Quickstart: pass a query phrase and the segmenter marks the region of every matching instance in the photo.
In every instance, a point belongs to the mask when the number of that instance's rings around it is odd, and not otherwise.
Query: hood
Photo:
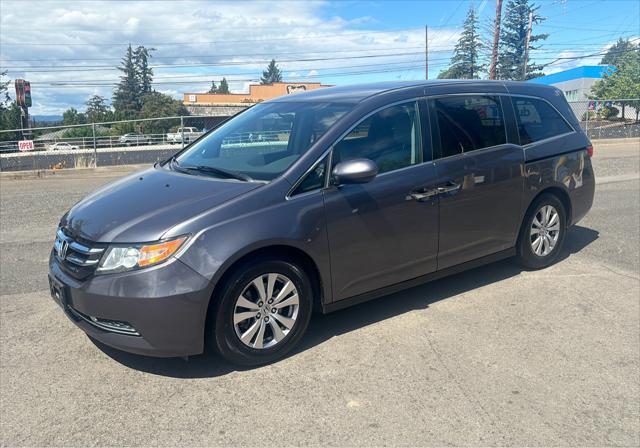
[[[107,185],[88,196],[75,205],[63,219],[61,225],[70,230],[72,234],[96,242],[145,242],[158,240],[170,228],[181,222],[260,186],[258,183],[220,180],[215,178],[183,174],[161,168],[151,168]]]

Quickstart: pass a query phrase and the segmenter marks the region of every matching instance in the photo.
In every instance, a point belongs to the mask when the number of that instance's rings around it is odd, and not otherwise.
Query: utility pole
[[[492,53],[489,75],[489,79],[496,79],[496,68],[497,62],[500,31],[501,16],[502,0],[496,0],[496,13],[494,29],[494,33]]]
[[[529,14],[528,28],[525,43],[524,57],[523,66],[523,80],[526,80],[527,72],[527,67],[530,41],[532,30],[533,13],[532,10]]]
[[[428,69],[429,71],[428,62],[428,25],[425,25],[425,79],[428,80],[429,78]]]

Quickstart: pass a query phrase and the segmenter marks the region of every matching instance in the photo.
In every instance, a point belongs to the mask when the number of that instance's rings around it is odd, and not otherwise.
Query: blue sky
[[[34,101],[31,114],[57,114],[71,106],[81,108],[88,97],[95,93],[109,98],[120,73],[114,69],[129,43],[156,48],[153,60],[157,90],[181,98],[182,92],[206,92],[211,80],[227,76],[233,91],[246,91],[250,83],[257,80],[268,59],[275,57],[284,71],[286,80],[319,81],[328,84],[342,84],[394,79],[422,79],[424,75],[424,25],[429,24],[430,77],[434,77],[447,65],[470,3],[478,9],[486,40],[490,40],[496,0],[398,1],[244,1],[228,2],[206,1],[30,1],[0,0],[0,67],[9,71],[9,79],[22,77],[31,81]],[[569,58],[602,52],[619,37],[640,37],[640,0],[549,0],[534,2],[547,20],[533,29],[535,33],[550,33],[542,49],[533,52],[532,59],[540,63],[549,63],[560,57]],[[547,67],[548,73],[580,65],[597,64],[601,56],[575,60],[561,60]]]

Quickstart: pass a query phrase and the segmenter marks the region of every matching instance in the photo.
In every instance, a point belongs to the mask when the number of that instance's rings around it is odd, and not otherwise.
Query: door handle
[[[437,187],[437,192],[441,194],[444,193],[454,192],[460,189],[461,185],[461,184],[451,181],[443,185]]]
[[[419,201],[424,201],[431,198],[436,196],[439,194],[438,189],[434,188],[432,189],[423,189],[415,190],[410,193],[410,198]]]

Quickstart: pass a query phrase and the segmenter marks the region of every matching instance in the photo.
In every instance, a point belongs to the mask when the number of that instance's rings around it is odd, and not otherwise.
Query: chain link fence
[[[229,117],[195,116],[170,117],[72,125],[62,125],[39,127],[22,130],[0,130],[0,171],[9,171],[73,168],[146,163],[153,163],[165,159],[210,130]]]
[[[134,164],[150,164],[167,158],[228,118],[207,116],[178,116],[170,117],[85,124],[37,127],[26,130],[0,130],[0,171],[11,171],[74,168]],[[592,140],[618,138],[640,138],[640,99],[576,100],[569,103],[583,129]],[[236,140],[228,144],[242,144],[244,140],[259,139],[277,144],[279,136],[267,133],[257,134],[235,135]]]
[[[639,120],[640,106],[640,99],[611,99],[609,100],[593,100],[571,101],[569,103],[574,113],[578,119],[582,128],[591,140],[618,138],[636,138],[640,137],[640,124]]]

